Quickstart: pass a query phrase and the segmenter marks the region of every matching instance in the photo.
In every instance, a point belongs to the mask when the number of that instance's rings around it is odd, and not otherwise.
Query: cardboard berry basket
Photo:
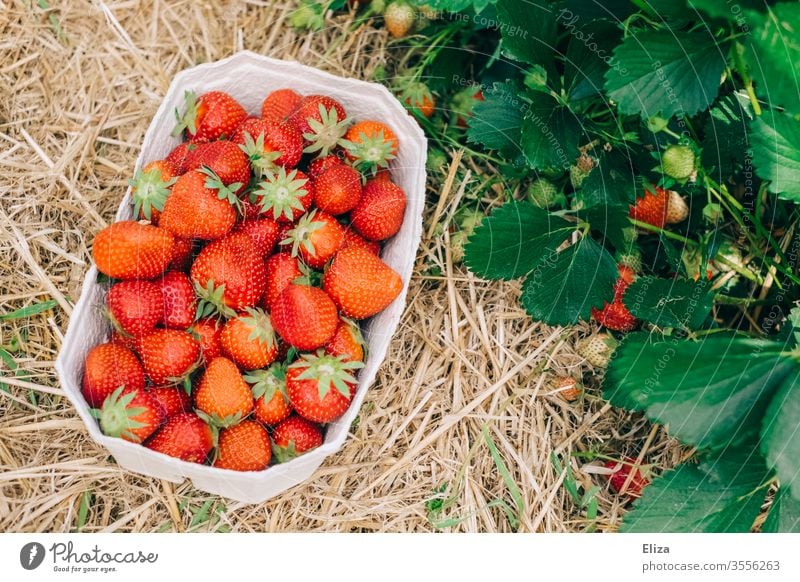
[[[391,338],[400,320],[421,234],[425,187],[426,140],[420,128],[399,102],[381,85],[335,76],[301,64],[273,59],[245,51],[214,63],[204,64],[182,71],[173,80],[145,135],[135,170],[154,160],[164,158],[181,140],[170,135],[175,123],[174,110],[182,107],[185,90],[191,90],[199,94],[214,90],[227,91],[252,114],[258,114],[263,97],[271,90],[288,87],[302,94],[327,94],[340,101],[354,120],[377,119],[389,125],[398,137],[400,146],[397,158],[391,164],[393,179],[407,194],[407,203],[402,229],[384,246],[381,258],[402,276],[404,287],[398,298],[383,311],[366,322],[363,329],[368,348],[365,366],[359,373],[357,392],[349,409],[339,420],[328,425],[323,445],[290,461],[256,472],[237,472],[181,461],[118,438],[104,436],[80,392],[84,359],[92,347],[107,340],[111,329],[98,307],[103,303],[105,290],[97,281],[98,270],[93,266],[87,273],[80,298],[72,314],[56,366],[63,389],[84,422],[92,439],[109,450],[118,463],[128,470],[178,483],[189,477],[197,489],[245,502],[261,502],[309,478],[325,459],[343,447],[350,427],[385,355]],[[129,190],[120,205],[115,220],[129,219],[132,215]]]

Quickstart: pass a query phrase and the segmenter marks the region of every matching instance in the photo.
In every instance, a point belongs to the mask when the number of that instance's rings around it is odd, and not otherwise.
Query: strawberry
[[[114,223],[103,229],[96,235],[92,252],[94,260],[99,271],[113,279],[149,279],[157,276],[165,270],[172,257],[174,240],[172,235],[165,229],[128,220]]]
[[[163,410],[158,402],[143,388],[138,389],[119,387],[105,399],[101,409],[93,408],[90,413],[98,420],[102,431],[105,435],[120,438],[136,443],[140,443],[148,438],[151,434],[155,432],[165,419]]]
[[[303,98],[299,106],[289,119],[299,130],[307,146],[304,151],[308,153],[314,153],[321,158],[327,156],[330,150],[334,148],[345,134],[350,121],[347,117],[344,107],[336,100],[329,96],[317,95],[311,95]]]
[[[236,211],[235,206],[239,202],[234,192],[242,185],[234,183],[229,187],[224,185],[209,169],[189,171],[181,176],[173,187],[171,196],[167,200],[160,219],[160,226],[181,238],[211,240],[223,237],[233,228],[236,220]]]
[[[342,318],[333,336],[327,343],[324,348],[326,353],[335,356],[342,356],[345,360],[360,361],[364,361],[364,352],[365,342],[357,323],[346,318]]]
[[[298,259],[287,253],[279,253],[270,257],[266,262],[267,275],[266,278],[266,290],[263,301],[263,305],[272,311],[275,300],[286,287],[296,279],[303,276]]]
[[[680,181],[688,179],[695,173],[696,167],[696,157],[694,151],[689,146],[683,145],[670,145],[663,153],[661,160],[662,171],[668,176]]]
[[[288,418],[275,427],[272,435],[273,439],[273,455],[277,463],[285,462],[299,455],[322,445],[323,439],[322,433],[318,425],[298,416]]]
[[[196,145],[188,142],[182,142],[177,146],[166,156],[165,161],[171,164],[175,175],[178,176],[186,172],[185,162],[188,155]]]
[[[255,400],[255,409],[254,413],[257,420],[268,425],[275,425],[288,418],[292,410],[289,404],[286,392],[286,369],[284,365],[276,363],[264,370],[255,370],[244,374],[244,378],[251,386],[252,395]]]
[[[349,247],[361,247],[371,252],[376,255],[379,255],[381,248],[379,243],[375,241],[368,241],[351,228],[347,228],[345,231],[345,235],[344,242],[340,250]]]
[[[335,304],[325,292],[318,288],[292,283],[274,300],[271,313],[273,326],[282,339],[292,346],[300,350],[312,350],[323,346],[334,336],[338,323],[338,316]]]
[[[647,486],[650,482],[645,473],[641,468],[636,467],[637,461],[629,457],[625,457],[619,462],[611,460],[605,463],[604,467],[613,471],[609,476],[609,482],[612,489],[619,494],[627,495],[630,498],[637,498],[641,496],[642,489]],[[624,486],[628,482],[627,487]]]
[[[249,195],[247,200],[242,200],[240,216],[238,221],[243,222],[261,218],[261,209],[260,205],[249,201]]]
[[[480,88],[475,86],[471,86],[455,93],[452,98],[450,104],[450,111],[456,114],[456,126],[466,128],[469,126],[469,120],[472,116],[474,107],[478,101],[486,100]]]
[[[629,212],[629,216],[634,219],[660,228],[664,227],[667,215],[668,195],[666,190],[656,186],[654,187],[655,193],[651,193],[650,189],[645,189],[644,196],[637,199],[635,205],[630,206]]]
[[[200,350],[204,361],[208,362],[222,354],[221,334],[222,330],[222,326],[217,319],[208,317],[196,321],[189,331],[197,338],[200,346]]]
[[[185,273],[170,271],[163,275],[160,281],[160,288],[163,298],[164,326],[170,328],[184,330],[190,327],[194,321],[197,308],[196,295],[191,281]]]
[[[303,97],[291,89],[281,89],[273,91],[267,95],[262,104],[261,113],[261,117],[266,119],[273,118],[271,119],[285,120],[289,118],[300,105],[302,101]]]
[[[282,240],[280,244],[292,244],[292,256],[300,255],[304,262],[313,268],[322,268],[341,247],[344,242],[344,227],[333,217],[328,214],[314,209],[299,220],[294,228],[287,233],[286,239]]]
[[[392,130],[386,125],[378,121],[366,120],[354,124],[347,132],[344,139],[340,141],[348,158],[358,170],[375,172],[379,169],[388,167],[390,161],[396,157],[399,145],[398,139]]]
[[[665,224],[675,224],[681,222],[687,218],[689,214],[689,208],[684,198],[676,192],[672,190],[668,190],[667,209],[665,220]]]
[[[403,92],[404,101],[409,108],[417,112],[426,118],[430,118],[433,114],[435,110],[435,99],[429,88],[422,83],[411,83]]]
[[[296,169],[288,172],[281,166],[276,172],[267,172],[252,195],[261,207],[261,211],[279,222],[293,222],[303,214],[311,206],[314,196],[313,185],[305,174]]]
[[[273,220],[268,218],[263,219],[245,220],[236,225],[233,232],[240,232],[249,236],[254,246],[259,254],[265,257],[270,255],[278,240],[279,230],[278,223]]]
[[[198,311],[203,316],[208,316],[217,311],[227,316],[231,316],[236,312],[256,305],[263,295],[266,287],[266,269],[263,259],[254,246],[250,237],[243,233],[233,233],[224,238],[210,243],[199,254],[191,268],[191,277],[195,284],[195,288],[202,301]]]
[[[248,308],[237,316],[228,320],[223,328],[220,338],[225,356],[231,359],[240,367],[247,370],[252,370],[266,366],[272,363],[277,355],[277,342],[270,318],[264,311],[254,308]]]
[[[416,17],[416,13],[413,7],[403,0],[395,0],[387,5],[383,14],[385,26],[390,35],[394,38],[402,38],[408,35],[414,23]]]
[[[594,366],[602,368],[607,367],[609,361],[618,343],[611,335],[604,333],[598,333],[581,340],[576,343],[575,349],[576,353],[585,359]]]
[[[139,338],[138,343],[138,350],[146,374],[155,385],[162,385],[180,382],[193,370],[199,360],[200,346],[196,339],[190,334],[184,331],[169,329],[157,329]]]
[[[358,171],[349,166],[340,163],[331,165],[326,169],[319,173],[313,181],[315,196],[315,204],[321,210],[332,215],[339,215],[350,211],[358,205],[362,192],[361,176]]]
[[[149,395],[157,402],[163,414],[165,419],[177,414],[191,410],[191,401],[186,391],[181,388],[173,386],[164,386],[162,387],[157,387],[149,391]]]
[[[174,237],[173,252],[172,258],[167,269],[184,272],[188,271],[192,261],[192,254],[194,250],[192,240],[178,237]]]
[[[343,161],[337,156],[332,154],[324,157],[320,157],[316,158],[309,163],[307,171],[308,176],[314,179],[316,178],[326,170],[334,166],[341,165]]]
[[[197,98],[196,94],[190,91],[186,91],[184,97],[184,112],[181,116],[176,109],[175,113],[178,122],[172,133],[173,137],[180,135],[185,131],[189,141],[196,143],[207,142],[219,139],[226,135],[230,135],[247,115],[246,111],[242,107],[235,99],[228,94],[220,91],[214,91],[206,93]]]
[[[299,360],[289,366],[286,379],[287,391],[291,405],[299,415],[314,422],[327,423],[338,419],[349,407],[352,399],[355,394],[356,382],[353,372],[363,366],[362,362],[349,361],[320,352],[319,354],[303,354]]]
[[[350,247],[337,253],[324,276],[323,287],[339,308],[343,315],[356,319],[363,319],[378,313],[390,304],[402,292],[403,282],[399,275],[374,254],[362,248]]]
[[[231,141],[237,144],[249,160],[254,170],[258,176],[263,176],[269,171],[274,171],[280,166],[290,169],[295,167],[300,161],[303,151],[303,138],[299,130],[292,123],[271,119],[249,118],[242,123],[232,137]]]
[[[572,402],[578,399],[581,395],[583,393],[582,388],[574,378],[570,376],[558,376],[552,383],[553,388],[559,396],[568,402]]]
[[[152,330],[164,318],[164,310],[162,294],[158,286],[152,282],[140,280],[131,280],[117,283],[112,286],[107,295],[106,301],[109,313],[116,327],[129,336],[140,336]]]
[[[249,387],[245,382],[235,364],[230,360],[224,357],[219,357],[210,361],[197,387],[195,394],[195,406],[209,422],[221,427],[226,427],[237,423],[251,412],[254,406],[253,398]]]
[[[89,405],[93,407],[100,407],[106,398],[117,389],[121,387],[136,390],[144,390],[145,386],[144,372],[141,364],[132,351],[116,343],[104,343],[96,346],[88,352],[85,362],[82,383],[82,394]]]
[[[188,154],[185,163],[187,171],[199,170],[204,166],[210,169],[220,180],[226,186],[238,183],[240,188],[233,189],[237,192],[241,191],[249,182],[250,174],[250,167],[247,155],[234,143],[230,141],[215,141],[207,143],[200,144]]]
[[[133,215],[136,217],[146,219],[156,226],[165,202],[170,193],[170,189],[177,179],[176,173],[172,164],[166,160],[156,160],[145,165],[141,170],[137,171],[133,179],[129,182],[132,187],[131,192],[131,198],[134,204]]]
[[[221,431],[217,451],[217,457],[213,465],[218,468],[239,471],[260,471],[268,467],[271,457],[270,440],[266,430],[256,421],[246,420],[236,425]]]
[[[198,415],[191,413],[182,413],[170,417],[165,424],[145,445],[151,450],[190,462],[201,463],[205,462],[213,447],[213,436],[212,429]]]
[[[593,307],[591,311],[592,317],[600,323],[609,329],[622,332],[627,332],[633,330],[638,324],[638,320],[634,317],[623,303],[622,299],[625,291],[635,278],[635,273],[629,267],[622,265],[618,265],[618,269],[620,276],[614,286],[614,297],[612,303],[605,303],[602,310]]]
[[[351,213],[351,224],[363,237],[369,240],[384,240],[394,235],[400,230],[403,221],[406,203],[406,197],[404,191],[391,181],[381,180],[371,180],[365,184],[360,201]]]
[[[135,353],[136,351],[137,338],[136,337],[121,333],[118,329],[112,329],[110,340],[111,343],[124,347],[131,351]]]

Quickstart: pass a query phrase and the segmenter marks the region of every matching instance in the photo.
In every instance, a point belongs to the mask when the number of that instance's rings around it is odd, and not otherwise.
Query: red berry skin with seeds
[[[174,148],[167,156],[165,160],[171,164],[174,170],[176,175],[180,175],[186,172],[186,158],[195,146],[187,142],[183,142]]]
[[[328,169],[334,166],[341,165],[343,164],[342,160],[337,156],[333,154],[312,160],[308,165],[307,174],[312,178],[316,178]]]
[[[123,439],[137,444],[143,442],[159,428],[166,418],[160,405],[151,394],[143,389],[124,388],[116,391],[104,401],[102,408],[92,410],[92,414],[98,419],[102,431],[105,435]]]
[[[288,418],[275,427],[272,434],[274,458],[278,462],[284,462],[322,445],[323,441],[322,431],[318,425],[296,415]]]
[[[197,100],[195,123],[195,133],[187,128],[187,136],[191,142],[196,143],[208,142],[230,135],[241,122],[247,117],[247,113],[237,101],[227,93],[215,91],[202,94]]]
[[[147,448],[188,462],[201,463],[205,462],[213,447],[213,436],[211,428],[199,417],[192,413],[181,413],[171,417],[159,431],[144,444]]]
[[[319,209],[331,215],[339,215],[350,211],[358,205],[362,195],[361,174],[352,167],[342,164],[333,164],[314,179],[315,203]]]
[[[396,234],[402,226],[406,204],[406,197],[404,191],[398,186],[389,180],[369,180],[363,188],[361,199],[358,204],[351,212],[351,224],[364,238],[374,241],[384,240]]]
[[[297,222],[294,229],[287,233],[287,238],[292,241],[292,255],[299,254],[305,264],[317,269],[322,268],[334,255],[340,249],[344,242],[344,228],[333,216],[317,210],[313,210]]]
[[[96,346],[90,350],[86,357],[82,382],[82,393],[88,404],[95,408],[100,407],[108,396],[121,386],[131,389],[144,390],[145,386],[145,379],[143,367],[132,351],[116,343],[105,343]]]
[[[214,422],[221,426],[228,426],[247,416],[254,409],[254,402],[251,391],[234,362],[224,357],[219,357],[209,362],[207,367],[194,393],[195,408],[212,418]]]
[[[271,443],[267,432],[261,424],[252,420],[244,420],[238,424],[222,430],[219,437],[218,452],[214,465],[218,468],[240,471],[260,471],[268,467],[271,457]]]
[[[173,256],[167,270],[187,272],[192,262],[193,244],[192,240],[174,237]]]
[[[364,342],[360,331],[355,323],[348,320],[341,320],[332,339],[325,346],[325,352],[334,356],[344,356],[345,360],[352,361],[363,361],[364,357]]]
[[[150,331],[163,320],[164,314],[163,298],[159,286],[152,282],[139,280],[117,282],[110,289],[106,298],[106,302],[111,316],[122,331],[131,336],[140,336]]]
[[[176,383],[185,377],[198,361],[200,354],[200,347],[198,341],[188,332],[170,329],[158,329],[138,339],[138,350],[147,377],[156,385],[163,385]]]
[[[667,191],[659,187],[655,187],[655,194],[651,194],[649,191],[645,190],[644,195],[636,200],[636,204],[629,206],[629,216],[634,219],[661,228],[665,225],[667,216],[669,195]]]
[[[614,297],[612,303],[606,303],[602,309],[592,308],[591,313],[592,317],[602,325],[611,330],[622,332],[628,332],[634,330],[638,325],[638,321],[630,312],[624,304],[622,300],[625,291],[635,278],[635,273],[628,267],[624,265],[618,265],[619,277],[614,285]]]
[[[322,123],[319,107],[321,105],[327,110],[335,109],[338,120],[344,120],[346,117],[346,112],[343,106],[337,101],[331,97],[322,95],[310,95],[303,98],[299,106],[289,119],[299,130],[301,134],[310,133],[314,133],[309,124],[309,119],[313,119]]]
[[[235,362],[241,369],[250,370],[266,367],[276,359],[278,351],[277,341],[274,334],[269,317],[262,310],[251,310],[250,313],[243,312],[232,318],[228,319],[224,326],[220,337],[224,355]]]
[[[303,99],[301,95],[290,89],[278,89],[267,95],[262,104],[261,113],[261,118],[284,120],[289,118],[300,105]]]
[[[256,165],[261,158],[274,154],[273,166],[282,166],[287,169],[294,168],[299,163],[303,153],[303,139],[298,129],[292,124],[285,121],[273,119],[247,118],[237,129],[231,137],[231,141],[239,146],[245,146],[243,153]],[[253,143],[257,145],[261,135],[263,135],[263,150],[247,147],[247,134]]]
[[[334,334],[338,325],[338,316],[335,304],[325,292],[318,288],[295,284],[291,284],[274,300],[271,313],[273,326],[282,339],[290,345],[300,350],[311,350],[324,346]]]
[[[335,421],[343,415],[349,407],[355,392],[355,384],[348,384],[350,391],[350,398],[346,397],[332,385],[323,398],[319,398],[318,381],[313,379],[302,379],[298,377],[304,372],[304,368],[288,368],[287,373],[287,392],[291,405],[299,415],[308,420],[320,423],[327,423]]]
[[[204,166],[210,168],[220,179],[226,185],[237,183],[243,184],[238,192],[248,184],[250,176],[250,169],[248,157],[236,144],[230,141],[216,141],[200,144],[188,154],[185,163],[186,171],[200,170]]]
[[[358,247],[363,248],[378,256],[381,249],[380,243],[376,241],[369,241],[365,239],[351,228],[346,228],[344,242],[340,250],[350,247]]]
[[[609,460],[603,466],[616,471],[609,475],[610,487],[617,493],[621,493],[630,473],[634,470],[633,464],[635,463],[635,459],[625,457],[625,463]],[[641,496],[641,492],[650,482],[640,469],[636,469],[632,478],[625,491],[626,495],[631,498],[637,498]]]
[[[163,296],[164,326],[170,328],[184,330],[190,327],[194,321],[197,308],[196,295],[191,281],[185,273],[170,271],[163,275],[160,281],[161,292]]]
[[[180,413],[191,411],[191,401],[187,393],[182,387],[167,386],[156,387],[148,392],[158,404],[162,411],[165,419]]]
[[[161,274],[172,259],[174,239],[170,232],[162,228],[129,220],[113,223],[99,232],[95,238],[92,252],[95,263],[100,272],[112,278],[124,280],[139,279],[151,279]]]
[[[263,257],[270,255],[278,241],[279,231],[279,227],[277,222],[269,218],[260,218],[255,220],[245,220],[237,224],[234,231],[243,233],[249,236],[252,240],[259,254]]]
[[[266,264],[267,273],[266,282],[266,289],[262,305],[271,310],[275,300],[286,287],[296,279],[303,275],[297,258],[292,256],[288,253],[277,253],[268,258]]]
[[[216,318],[209,317],[201,319],[194,323],[190,331],[198,340],[201,352],[204,362],[209,362],[222,354],[221,334],[223,326]]]
[[[183,174],[173,186],[171,194],[167,200],[160,218],[160,226],[179,238],[210,240],[221,238],[231,231],[236,221],[237,216],[235,207],[226,199],[220,199],[217,190],[205,187],[207,176],[197,169]]]
[[[290,415],[292,411],[287,398],[281,391],[276,391],[268,402],[265,397],[257,398],[254,412],[256,419],[267,425],[275,425]]]

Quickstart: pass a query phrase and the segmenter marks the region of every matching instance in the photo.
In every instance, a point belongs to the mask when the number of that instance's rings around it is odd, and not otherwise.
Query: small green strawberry
[[[661,161],[662,171],[668,176],[680,181],[690,178],[695,171],[696,159],[695,153],[689,146],[683,145],[671,145],[664,151]]]
[[[556,206],[563,206],[566,201],[565,197],[551,181],[544,178],[539,178],[530,184],[527,191],[527,196],[531,203],[540,208],[547,209]]]

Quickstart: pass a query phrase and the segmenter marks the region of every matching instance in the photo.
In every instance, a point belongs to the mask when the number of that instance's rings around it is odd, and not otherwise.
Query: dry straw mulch
[[[181,1],[63,2],[57,10],[45,12],[34,1],[0,1],[0,313],[55,298],[57,308],[23,321],[0,322],[0,344],[13,353],[13,362],[0,362],[0,531],[167,531],[488,531],[582,531],[591,526],[566,492],[549,456],[592,450],[613,456],[644,453],[644,459],[658,466],[673,465],[681,450],[659,429],[608,407],[598,395],[596,372],[573,351],[575,340],[591,331],[587,325],[570,331],[531,322],[517,305],[518,287],[478,281],[450,259],[446,235],[424,238],[406,312],[387,358],[343,450],[328,460],[310,481],[262,505],[246,505],[204,494],[187,483],[176,485],[122,471],[108,454],[93,443],[58,386],[53,367],[73,301],[78,297],[93,235],[112,218],[125,189],[146,127],[173,75],[183,68],[246,48],[275,57],[293,59],[340,74],[366,78],[388,59],[386,32],[370,26],[353,27],[352,16],[338,16],[329,29],[317,34],[296,34],[285,24],[291,5],[256,1],[232,3]],[[458,198],[476,189],[481,174],[491,170],[470,165],[454,152],[452,166],[430,177],[426,232],[434,221],[447,224]],[[601,484],[597,530],[615,529],[624,509],[588,463],[573,458],[570,464],[579,485]],[[575,403],[567,403],[548,386],[554,372],[586,377],[587,393]]]

